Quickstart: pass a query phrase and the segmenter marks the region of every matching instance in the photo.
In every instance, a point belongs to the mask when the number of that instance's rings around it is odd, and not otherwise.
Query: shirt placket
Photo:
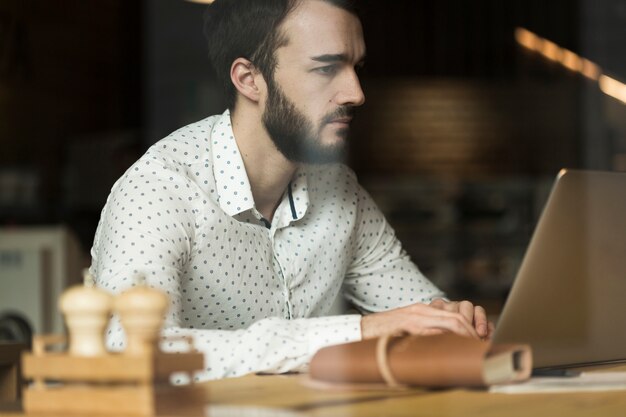
[[[269,229],[270,237],[273,249],[273,257],[274,269],[278,275],[281,281],[282,287],[283,298],[285,302],[285,306],[284,317],[288,319],[292,319],[294,315],[292,300],[293,294],[290,285],[290,274],[287,265],[289,265],[289,261],[285,256],[280,249],[280,240],[281,230],[271,229]]]

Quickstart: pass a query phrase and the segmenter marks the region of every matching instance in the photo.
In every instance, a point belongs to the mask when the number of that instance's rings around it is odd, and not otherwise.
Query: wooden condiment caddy
[[[158,343],[163,318],[168,302],[167,297],[159,291],[143,286],[137,286],[114,298],[102,290],[85,287],[77,287],[67,290],[61,298],[60,305],[65,317],[69,332],[69,347],[64,349],[68,338],[60,335],[34,336],[33,351],[22,356],[22,372],[24,379],[33,381],[23,392],[23,408],[28,413],[37,413],[145,416],[166,413],[170,410],[201,408],[207,403],[207,394],[203,387],[193,384],[177,386],[171,385],[169,378],[174,373],[187,373],[192,382],[194,372],[204,370],[204,358],[202,354],[193,350],[191,338],[185,338],[190,350],[184,353],[167,353],[159,350]],[[104,347],[104,332],[112,310],[118,313],[127,335],[127,347],[125,351],[117,353],[108,352]]]

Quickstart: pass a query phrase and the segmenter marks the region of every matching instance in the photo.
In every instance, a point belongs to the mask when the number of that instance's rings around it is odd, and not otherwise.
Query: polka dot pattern
[[[342,295],[363,313],[381,311],[442,296],[438,289],[424,277],[403,251],[392,230],[370,197],[358,184],[353,172],[343,165],[301,166],[286,191],[271,224],[267,224],[255,207],[249,183],[230,123],[230,114],[226,112],[180,129],[154,145],[115,184],[103,210],[93,245],[91,271],[100,287],[118,293],[136,284],[136,277],[144,276],[148,285],[162,289],[169,295],[171,303],[163,335],[192,335],[197,348],[205,353],[207,369],[196,378],[206,379],[236,376],[251,372],[279,372],[305,369],[311,356],[321,347],[360,339],[360,315],[326,316],[336,298]],[[115,318],[107,331],[107,342],[111,349],[123,349],[125,333]],[[176,341],[164,343],[165,350],[180,350]]]

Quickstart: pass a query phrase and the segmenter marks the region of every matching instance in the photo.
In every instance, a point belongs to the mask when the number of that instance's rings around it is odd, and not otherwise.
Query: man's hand
[[[459,302],[450,302],[440,299],[436,299],[429,305],[418,303],[404,307],[383,312],[371,314],[363,317],[361,321],[362,339],[377,337],[387,334],[392,334],[404,332],[415,335],[431,335],[452,332],[466,337],[487,338],[491,335],[494,326],[487,321],[485,311],[482,307],[474,306],[469,302],[465,301]]]
[[[459,301],[461,302],[446,301],[442,299],[435,299],[430,304],[430,306],[441,310],[458,313],[462,315],[466,321],[472,325],[480,338],[484,339],[488,339],[492,336],[494,329],[494,324],[488,321],[484,307],[478,306],[474,306],[470,301]]]

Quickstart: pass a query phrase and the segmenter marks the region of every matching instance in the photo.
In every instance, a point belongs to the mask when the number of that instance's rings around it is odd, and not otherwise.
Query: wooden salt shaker
[[[94,287],[74,286],[64,292],[58,301],[69,331],[69,354],[77,356],[99,356],[107,353],[104,342],[104,333],[109,320],[113,304],[113,297],[105,291]]]
[[[142,285],[131,288],[119,295],[115,300],[115,310],[119,314],[120,320],[126,334],[126,344],[125,353],[131,355],[145,355],[154,352],[158,349],[158,341],[165,313],[168,307],[168,298],[166,294],[161,291]]]

